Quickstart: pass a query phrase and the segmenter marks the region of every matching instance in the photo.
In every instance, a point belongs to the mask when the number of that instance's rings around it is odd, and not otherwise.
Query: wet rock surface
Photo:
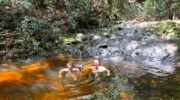
[[[178,48],[176,44],[172,43],[168,40],[164,40],[159,38],[153,34],[142,29],[148,27],[146,26],[151,25],[154,23],[144,24],[140,24],[122,23],[121,26],[122,30],[119,30],[112,33],[108,36],[99,38],[97,39],[92,47],[87,48],[88,54],[93,57],[96,58],[107,61],[118,63],[122,61],[134,62],[150,66],[155,68],[157,68],[152,70],[152,67],[151,69],[147,71],[156,74],[156,72],[163,71],[168,73],[172,73],[175,68],[171,65],[173,64],[175,60],[175,56],[177,52]]]

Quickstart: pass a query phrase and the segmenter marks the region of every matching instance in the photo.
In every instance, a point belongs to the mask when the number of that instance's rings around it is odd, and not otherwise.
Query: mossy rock
[[[73,38],[66,38],[68,39],[64,39],[64,43],[69,44],[67,43],[71,43],[76,40]]]
[[[102,22],[101,25],[101,26],[106,27],[108,27],[110,23],[110,21],[108,20],[106,20]]]
[[[138,33],[139,32],[137,28],[135,31],[135,33]]]
[[[94,17],[90,17],[88,20],[88,23],[89,25],[98,26],[99,24],[98,18]]]
[[[75,47],[80,50],[84,50],[84,45],[83,44],[79,44]]]
[[[138,41],[142,41],[143,38],[141,37],[137,37],[136,40]]]
[[[108,36],[108,34],[109,33],[105,32],[104,31],[103,36]]]
[[[119,24],[118,25],[114,25],[111,27],[111,31],[121,30],[122,29]]]
[[[167,21],[162,21],[150,27],[150,31],[151,30],[156,34],[159,36],[161,36],[165,35],[169,37],[180,37],[180,20],[165,20]]]
[[[64,43],[60,44],[59,43],[58,47],[63,50],[66,48],[66,44]]]

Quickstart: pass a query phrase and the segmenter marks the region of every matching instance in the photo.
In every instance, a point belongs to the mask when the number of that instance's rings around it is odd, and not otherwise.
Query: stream
[[[123,99],[132,100],[130,99],[137,100],[145,100],[143,99],[154,100],[164,99],[171,100],[178,100],[180,95],[180,69],[176,67],[176,71],[174,73],[163,76],[158,76],[154,74],[150,73],[144,67],[146,66],[129,63],[125,61],[117,64],[105,63],[100,64],[105,66],[111,70],[111,76],[109,77],[102,75],[98,78],[90,77],[86,75],[89,73],[85,73],[79,77],[77,76],[72,76],[72,79],[62,79],[64,80],[58,78],[58,71],[65,67],[67,62],[72,62],[82,64],[86,67],[90,67],[93,63],[93,59],[88,59],[86,58],[82,59],[78,59],[66,58],[61,56],[51,58],[37,61],[29,63],[17,63],[9,62],[5,64],[1,64],[0,83],[1,90],[0,91],[0,100],[78,100],[88,100],[86,99],[93,100],[91,99],[102,100],[106,99],[111,100]],[[159,72],[163,74],[165,73]]]
[[[0,100],[180,100],[180,70],[178,42],[173,42],[180,39],[170,40],[159,38],[149,32],[142,30],[146,25],[137,25],[126,23],[121,23],[121,30],[116,31],[105,37],[101,37],[95,40],[94,44],[90,47],[83,50],[90,56],[86,57],[75,57],[64,55],[59,55],[55,57],[51,57],[47,59],[23,60],[18,60],[14,62],[10,60],[0,64]],[[100,73],[99,77],[94,77],[91,72],[84,72],[80,74],[75,74],[68,78],[58,79],[58,73],[61,69],[66,68],[66,64],[69,62],[73,62],[75,66],[79,64],[83,64],[87,68],[93,65],[93,59],[100,59],[100,64],[104,66],[111,71],[111,75],[107,77],[105,73]]]

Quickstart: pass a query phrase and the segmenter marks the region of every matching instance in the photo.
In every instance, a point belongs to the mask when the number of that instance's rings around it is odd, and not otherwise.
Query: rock
[[[139,45],[140,44],[136,41],[133,40],[127,43],[125,49],[128,51],[136,49]]]
[[[93,40],[96,40],[102,38],[100,36],[96,35],[93,37]]]
[[[80,33],[78,33],[76,37],[76,41],[81,42],[83,42],[85,37],[84,34]]]
[[[101,37],[97,35],[93,36],[93,40],[96,40],[93,46],[88,49],[88,53],[93,57],[98,56],[103,60],[117,62],[117,63],[123,59],[133,62],[141,63],[147,66],[152,66],[158,69],[151,69],[150,67],[147,71],[157,75],[158,75],[157,72],[162,71],[169,73],[173,73],[174,69],[171,64],[173,64],[177,50],[177,46],[174,44],[170,43],[167,41],[161,41],[154,35],[149,32],[142,30],[138,29],[142,27],[142,26],[139,27],[132,24],[126,23],[122,23],[121,26],[124,30],[117,31],[110,34],[109,37]],[[116,58],[120,55],[121,59]]]
[[[78,44],[77,47],[79,50],[84,50],[84,45],[82,44]]]

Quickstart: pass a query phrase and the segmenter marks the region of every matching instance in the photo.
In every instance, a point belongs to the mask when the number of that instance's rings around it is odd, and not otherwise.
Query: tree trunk
[[[168,10],[168,17],[169,19],[173,19],[173,13],[171,11],[171,5],[172,1],[171,0],[167,0],[166,2],[166,6]]]

